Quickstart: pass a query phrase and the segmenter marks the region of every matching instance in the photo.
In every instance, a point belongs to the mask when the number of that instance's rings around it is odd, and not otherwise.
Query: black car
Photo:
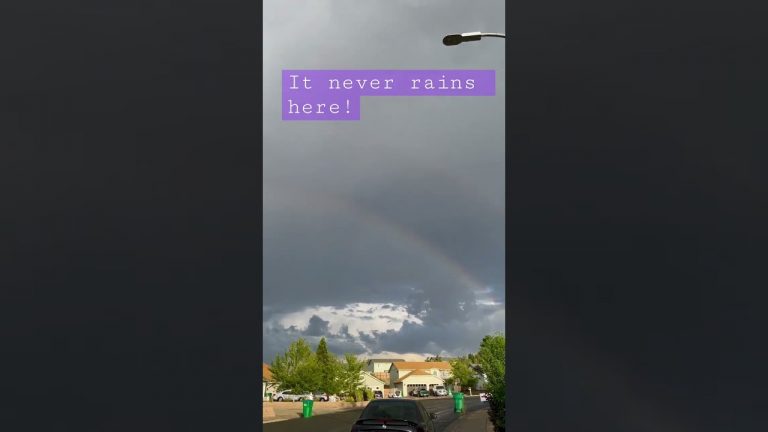
[[[436,414],[428,412],[420,401],[405,399],[375,399],[368,404],[357,421],[352,427],[351,432],[371,432],[378,431],[401,432],[435,432],[432,420],[436,418]]]

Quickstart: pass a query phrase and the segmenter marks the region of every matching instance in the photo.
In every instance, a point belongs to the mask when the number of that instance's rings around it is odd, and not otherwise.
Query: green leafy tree
[[[315,354],[317,360],[319,375],[319,389],[330,395],[338,393],[341,389],[341,381],[340,379],[341,365],[337,359],[328,349],[324,336],[319,343]]]
[[[425,359],[425,362],[439,362],[443,361],[443,358],[439,355],[434,356],[436,357],[429,357]]]
[[[482,341],[478,352],[477,357],[488,382],[488,390],[492,393],[491,414],[490,416],[497,432],[503,432],[505,429],[505,392],[506,388],[505,377],[505,336],[498,334],[485,336]]]
[[[341,389],[348,394],[356,396],[356,400],[362,400],[362,393],[358,399],[356,393],[356,391],[362,386],[363,380],[361,374],[364,367],[364,363],[356,358],[353,354],[345,353],[344,359],[341,363],[339,378],[340,378]]]
[[[444,383],[447,389],[449,389],[453,390],[455,382],[455,380],[453,377],[449,377],[449,378],[444,379]]]
[[[464,388],[469,388],[474,387],[477,383],[477,377],[475,371],[471,368],[469,360],[465,357],[459,357],[450,361],[451,366],[452,378],[453,378],[452,383],[455,384],[460,385]]]
[[[363,400],[365,400],[369,401],[374,399],[374,395],[373,390],[372,390],[369,388],[364,388],[363,391]]]
[[[318,362],[308,343],[301,338],[296,341],[292,342],[286,352],[282,354],[278,354],[270,367],[274,379],[278,384],[280,390],[290,389],[300,393],[315,391],[320,383],[320,378]]]

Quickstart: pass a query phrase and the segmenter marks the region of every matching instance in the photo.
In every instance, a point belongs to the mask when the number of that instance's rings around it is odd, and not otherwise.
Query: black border
[[[190,430],[260,430],[261,325],[262,24],[261,1],[223,1],[207,2],[17,2],[3,3],[0,47],[4,54],[0,122],[1,254],[0,265],[3,389],[11,401],[0,410],[4,430],[115,431]]]
[[[506,224],[508,431],[632,431],[693,430],[697,431],[766,430],[766,385],[764,335],[767,276],[765,270],[768,213],[767,136],[763,115],[768,86],[767,32],[761,21],[767,9],[763,4],[669,1],[607,2],[554,0],[543,2],[507,2],[507,120]]]

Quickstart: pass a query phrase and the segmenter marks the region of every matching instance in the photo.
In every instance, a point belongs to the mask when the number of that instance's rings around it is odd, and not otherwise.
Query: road
[[[264,432],[303,432],[312,431],[335,432],[349,432],[352,425],[360,415],[363,408],[336,413],[319,415],[308,418],[300,418],[263,424]],[[436,413],[438,417],[434,422],[436,432],[443,432],[447,426],[461,415],[453,412],[453,400],[449,398],[427,398],[421,400],[428,411]],[[470,412],[485,407],[488,403],[480,402],[479,397],[465,397],[464,401],[466,412]]]

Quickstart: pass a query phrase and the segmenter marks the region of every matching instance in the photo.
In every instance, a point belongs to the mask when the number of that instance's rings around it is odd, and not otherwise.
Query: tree
[[[320,383],[317,358],[306,341],[301,338],[296,341],[292,342],[288,349],[285,353],[276,355],[276,356],[270,367],[273,378],[278,384],[280,390],[290,389],[301,393],[315,391]]]
[[[506,388],[505,377],[505,339],[503,335],[498,334],[485,336],[482,341],[478,352],[477,357],[486,376],[488,381],[488,389],[492,395],[490,416],[497,431],[503,432],[505,429],[505,392]]]
[[[362,386],[363,379],[362,378],[361,373],[364,367],[364,363],[356,358],[353,354],[346,353],[340,368],[340,379],[341,389],[351,395],[355,395],[357,390]]]
[[[471,368],[469,360],[465,357],[459,357],[450,361],[452,377],[453,378],[452,383],[455,384],[470,388],[477,384],[477,377],[474,370]]]
[[[488,380],[489,387],[492,391],[494,397],[499,396],[504,396],[505,386],[505,339],[503,335],[488,335],[483,338],[477,357],[484,373],[485,373]]]
[[[449,377],[449,378],[444,379],[444,383],[447,388],[451,388],[452,390],[454,383],[455,385],[455,380],[453,377]]]
[[[429,357],[425,359],[425,362],[442,362],[443,360],[443,358],[439,355],[438,355],[434,357]]]
[[[320,383],[318,388],[330,395],[338,393],[341,389],[341,385],[339,377],[341,366],[338,360],[329,352],[324,336],[319,343],[315,354],[317,359]]]

